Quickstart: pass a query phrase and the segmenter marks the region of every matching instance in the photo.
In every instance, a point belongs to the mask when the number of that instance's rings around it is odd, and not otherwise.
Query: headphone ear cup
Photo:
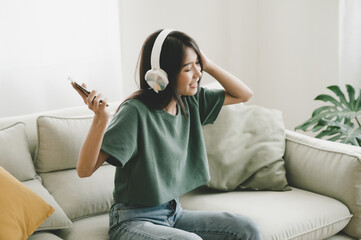
[[[168,83],[169,83],[167,74],[164,70],[160,69],[151,69],[147,71],[145,75],[145,79],[150,87],[156,92],[162,91],[167,87]]]

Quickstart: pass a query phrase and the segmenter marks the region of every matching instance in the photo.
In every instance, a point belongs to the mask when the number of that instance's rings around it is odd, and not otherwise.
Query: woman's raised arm
[[[79,177],[87,177],[92,175],[104,162],[110,155],[100,150],[101,146],[104,135],[106,128],[112,114],[106,109],[107,102],[106,97],[104,100],[102,94],[98,94],[95,90],[91,91],[89,95],[87,96],[77,88],[73,85],[74,88],[79,94],[83,99],[83,100],[94,113],[95,114],[89,131],[87,136],[81,148],[79,155],[76,169]],[[85,84],[82,86],[86,88]]]
[[[228,105],[248,101],[251,97],[253,95],[253,91],[242,81],[237,77],[222,68],[206,57],[202,51],[201,53],[201,57],[203,65],[203,70],[209,74],[217,80],[222,86],[225,90],[226,93],[225,98],[224,105]]]

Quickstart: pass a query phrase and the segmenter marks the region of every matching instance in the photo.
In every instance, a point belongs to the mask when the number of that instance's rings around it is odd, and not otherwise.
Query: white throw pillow
[[[42,116],[37,119],[38,137],[38,145],[35,158],[35,165],[37,172],[43,173],[67,169],[72,169],[76,167],[79,152],[82,144],[89,130],[93,117],[71,118],[66,118],[46,116]]]
[[[66,118],[47,116],[42,116],[37,119],[39,144],[36,154],[36,168],[40,173],[45,188],[51,193],[62,208],[67,216],[72,220],[77,220],[92,215],[107,213],[109,210],[113,201],[113,196],[115,167],[107,164],[100,167],[91,177],[85,178],[80,178],[77,174],[76,167],[79,151],[87,135],[92,122],[93,117],[70,118]]]
[[[269,109],[257,106],[246,106],[242,104],[238,104],[223,107],[214,125],[207,125],[203,127],[204,135],[209,163],[211,179],[206,186],[216,189],[228,191],[245,189],[258,190],[276,190],[278,191],[289,190],[284,165],[283,157],[285,149],[285,130],[281,112],[277,110]]]

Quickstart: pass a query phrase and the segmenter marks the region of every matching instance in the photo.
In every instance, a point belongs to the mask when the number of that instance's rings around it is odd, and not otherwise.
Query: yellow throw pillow
[[[0,166],[0,187],[1,191],[0,202],[0,239],[14,239],[18,240],[22,239],[26,240],[55,210],[39,196],[28,188]]]

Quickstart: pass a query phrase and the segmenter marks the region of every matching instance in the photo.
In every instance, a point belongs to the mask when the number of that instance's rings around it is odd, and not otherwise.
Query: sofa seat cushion
[[[49,232],[35,232],[34,234],[30,236],[27,240],[64,240],[53,233]]]
[[[67,229],[63,229],[56,232],[57,235],[63,239],[70,240],[77,240],[81,239],[92,240],[109,240],[108,232],[109,226],[109,214],[104,214],[102,215],[94,216],[89,218],[85,218],[74,222],[72,228]]]
[[[226,211],[245,215],[253,219],[259,226],[265,240],[272,239],[291,239],[296,240],[305,239],[323,239],[335,234],[344,228],[347,224],[352,216],[347,208],[343,203],[331,198],[310,192],[295,188],[290,191],[279,192],[265,191],[237,191],[229,192],[211,191],[203,187],[182,196],[180,200],[184,209],[195,210],[220,211]]]

